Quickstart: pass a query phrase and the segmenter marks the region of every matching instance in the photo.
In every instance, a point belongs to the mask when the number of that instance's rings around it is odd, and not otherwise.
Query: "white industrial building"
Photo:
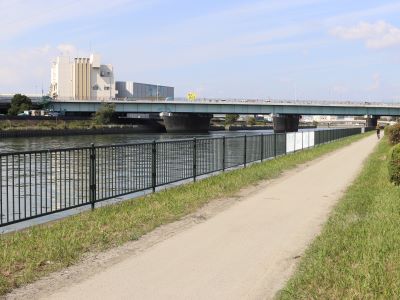
[[[117,91],[116,98],[121,99],[148,99],[157,100],[174,99],[174,87],[150,84],[139,83],[130,81],[116,81],[116,89]]]
[[[78,100],[104,100],[115,99],[116,94],[114,76],[113,66],[109,64],[105,65],[100,64],[100,56],[96,54],[91,54],[89,58],[78,58],[70,59],[69,57],[61,56],[57,57],[53,63],[51,69],[51,79],[50,96],[55,99]]]

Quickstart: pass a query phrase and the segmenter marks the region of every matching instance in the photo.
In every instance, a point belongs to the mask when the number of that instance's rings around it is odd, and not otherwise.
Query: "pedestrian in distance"
[[[378,125],[376,128],[377,138],[380,139],[380,128]]]

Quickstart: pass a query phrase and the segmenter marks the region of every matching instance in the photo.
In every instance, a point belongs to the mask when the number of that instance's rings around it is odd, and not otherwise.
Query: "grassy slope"
[[[338,204],[321,234],[312,244],[303,258],[295,275],[277,298],[283,299],[398,299],[400,292],[400,188],[392,185],[388,182],[388,172],[386,158],[390,147],[385,139],[369,159],[359,177]]]
[[[160,225],[176,220],[194,211],[212,199],[231,195],[243,188],[264,179],[277,177],[283,171],[344,146],[363,137],[358,135],[312,149],[251,166],[245,169],[236,170],[202,180],[195,183],[191,183],[116,205],[101,208],[74,216],[46,225],[36,226],[23,231],[5,235],[0,235],[0,295],[24,283],[31,282],[44,275],[77,262],[83,254],[92,251],[100,251],[136,239]]]
[[[59,120],[6,120],[0,120],[0,130],[40,130],[63,129],[84,129],[93,127],[92,120],[71,120],[67,121]]]

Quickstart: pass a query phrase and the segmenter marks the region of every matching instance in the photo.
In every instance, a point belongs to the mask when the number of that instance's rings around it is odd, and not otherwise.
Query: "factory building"
[[[51,69],[51,79],[50,96],[55,99],[76,100],[104,100],[115,99],[115,86],[113,66],[100,64],[100,56],[93,54],[88,58],[78,58],[70,59],[69,57],[59,56],[53,63]]]
[[[168,98],[174,99],[174,87],[150,84],[139,83],[130,81],[116,81],[116,88],[117,92],[116,97],[118,99],[139,99],[164,100]]]

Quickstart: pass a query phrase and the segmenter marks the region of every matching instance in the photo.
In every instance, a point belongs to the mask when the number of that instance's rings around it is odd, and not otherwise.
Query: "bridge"
[[[377,103],[335,102],[314,101],[240,100],[208,99],[203,99],[194,101],[183,100],[165,101],[152,101],[146,100],[124,101],[120,100],[114,101],[98,101],[94,100],[90,101],[57,100],[52,102],[54,111],[64,111],[67,113],[91,113],[96,111],[105,103],[114,103],[116,112],[121,114],[130,113],[163,113],[163,117],[167,130],[171,132],[176,131],[204,131],[208,129],[209,122],[213,114],[274,114],[274,128],[276,132],[288,132],[297,131],[298,127],[299,119],[301,115],[330,115],[353,116],[369,116],[367,126],[376,126],[379,116],[400,116],[400,104]]]
[[[134,100],[113,100],[109,101],[89,100],[72,100],[58,99],[51,102],[53,110],[63,112],[67,114],[90,114],[96,111],[105,103],[114,103],[116,112],[121,115],[129,113],[162,113],[165,125],[169,132],[178,131],[197,131],[202,132],[208,130],[210,120],[213,114],[274,114],[274,128],[276,132],[288,132],[297,131],[300,115],[327,115],[350,116],[368,116],[367,126],[376,126],[378,118],[382,116],[400,116],[400,103],[359,102],[317,101],[262,100],[230,99],[201,99],[194,101],[189,101],[185,99],[176,99],[172,101]],[[0,95],[0,106],[8,105],[13,95]],[[35,94],[30,97],[34,103],[39,103],[43,98]]]

